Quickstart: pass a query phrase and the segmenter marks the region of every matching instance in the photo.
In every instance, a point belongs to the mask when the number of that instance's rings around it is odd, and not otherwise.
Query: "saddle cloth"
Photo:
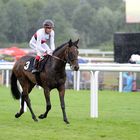
[[[33,70],[33,66],[35,57],[31,57],[31,58],[27,60],[24,66],[24,70],[31,72]],[[40,73],[43,69],[45,65],[47,58],[44,58],[40,60],[39,62],[39,66],[38,69]]]

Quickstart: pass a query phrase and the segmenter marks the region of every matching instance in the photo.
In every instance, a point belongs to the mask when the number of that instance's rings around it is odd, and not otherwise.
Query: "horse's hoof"
[[[34,121],[37,122],[39,121],[35,118]]]
[[[36,117],[32,117],[35,122],[39,122],[38,121]]]
[[[45,114],[42,114],[37,118],[42,119],[47,118],[43,115]]]
[[[18,112],[16,115],[15,113],[15,118],[19,118],[20,116],[20,114]]]
[[[64,120],[64,121],[66,124],[70,124],[68,120]]]

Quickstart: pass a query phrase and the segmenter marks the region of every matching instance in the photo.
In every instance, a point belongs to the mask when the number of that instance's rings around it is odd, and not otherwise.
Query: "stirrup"
[[[39,73],[39,70],[35,69],[33,69],[32,72],[32,74]]]

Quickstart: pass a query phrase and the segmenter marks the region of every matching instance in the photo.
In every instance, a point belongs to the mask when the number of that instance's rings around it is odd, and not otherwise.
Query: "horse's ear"
[[[73,45],[77,46],[78,49],[78,46],[77,45],[79,41],[79,39],[73,43],[75,44]]]
[[[77,45],[79,41],[79,37],[75,43]]]
[[[71,39],[69,41],[69,47],[71,47],[73,43]]]

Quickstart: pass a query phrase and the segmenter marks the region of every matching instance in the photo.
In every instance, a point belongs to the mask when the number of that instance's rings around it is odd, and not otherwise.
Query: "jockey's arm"
[[[46,55],[47,54],[52,55],[53,49],[52,51],[46,43],[42,44],[44,45]]]
[[[54,37],[55,35],[54,30],[52,30],[50,40],[50,46],[51,50],[53,50],[54,52],[55,48]]]
[[[46,50],[46,48],[42,47],[41,40],[41,35],[37,35],[38,37],[37,36],[37,41],[35,45],[36,45],[36,49],[37,55],[42,56],[43,54]]]

